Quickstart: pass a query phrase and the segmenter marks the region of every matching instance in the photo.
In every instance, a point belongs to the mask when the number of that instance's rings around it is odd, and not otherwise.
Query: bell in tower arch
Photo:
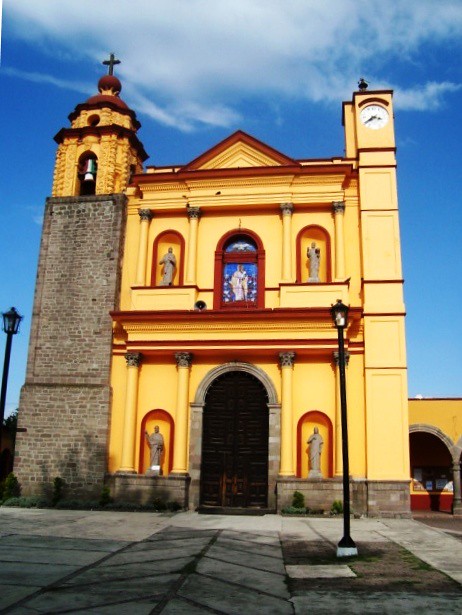
[[[91,153],[90,154],[86,153],[81,156],[78,167],[78,180],[80,187],[79,192],[79,196],[92,195],[96,194],[96,184],[98,163],[96,155]]]

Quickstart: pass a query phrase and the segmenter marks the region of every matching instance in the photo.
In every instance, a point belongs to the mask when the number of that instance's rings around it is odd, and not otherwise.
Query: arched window
[[[96,194],[96,184],[98,165],[97,156],[92,152],[86,152],[79,158],[78,171],[78,196],[92,195]]]
[[[264,307],[264,252],[261,241],[252,231],[243,230],[233,231],[225,235],[219,243],[215,256],[215,280],[214,309],[233,308]]]

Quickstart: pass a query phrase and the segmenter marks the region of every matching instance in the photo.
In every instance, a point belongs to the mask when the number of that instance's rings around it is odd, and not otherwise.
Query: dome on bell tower
[[[99,93],[90,97],[86,102],[86,104],[94,105],[98,105],[106,102],[124,109],[129,109],[125,102],[120,97],[120,92],[122,88],[120,80],[115,75],[103,75],[98,82],[98,89]]]
[[[137,119],[136,115],[120,97],[122,86],[120,81],[113,73],[114,65],[121,63],[110,53],[110,58],[102,63],[108,66],[108,74],[101,77],[98,82],[98,93],[90,97],[84,103],[78,104],[69,116],[71,127],[61,129],[54,139],[59,144],[53,189],[53,196],[63,196],[118,193],[126,189],[133,174],[142,172],[142,164],[148,157],[136,134],[141,125]],[[73,171],[69,173],[69,166]]]

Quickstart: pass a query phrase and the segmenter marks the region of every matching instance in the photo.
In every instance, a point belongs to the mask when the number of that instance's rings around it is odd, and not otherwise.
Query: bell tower
[[[54,139],[58,143],[52,193],[53,197],[81,196],[120,193],[126,189],[132,175],[142,171],[142,164],[148,157],[136,134],[140,126],[135,114],[119,96],[122,88],[120,80],[113,74],[114,65],[120,63],[111,53],[110,59],[104,62],[109,67],[108,74],[102,77],[97,84],[99,93],[89,98],[85,103],[79,104],[69,116],[71,127],[61,129]]]
[[[108,73],[99,80],[99,93],[78,105],[70,116],[71,127],[62,129],[55,137],[58,147],[52,195],[46,202],[35,294],[26,378],[21,394],[19,423],[23,430],[18,435],[15,457],[15,469],[25,493],[41,493],[50,487],[53,477],[60,476],[64,481],[69,495],[85,492],[99,493],[107,467],[107,437],[111,395],[110,374],[112,339],[111,311],[120,308],[121,267],[125,243],[127,198],[124,192],[133,173],[142,172],[142,163],[148,157],[136,134],[140,126],[135,114],[120,98],[121,83],[112,73],[117,61],[111,53]]]

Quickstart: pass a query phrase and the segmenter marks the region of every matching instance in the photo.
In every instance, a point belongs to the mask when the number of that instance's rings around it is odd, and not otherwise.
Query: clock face
[[[377,105],[369,105],[360,112],[360,119],[363,125],[368,128],[375,130],[379,129],[383,127],[387,124],[389,119],[389,115],[387,111],[384,107]]]

